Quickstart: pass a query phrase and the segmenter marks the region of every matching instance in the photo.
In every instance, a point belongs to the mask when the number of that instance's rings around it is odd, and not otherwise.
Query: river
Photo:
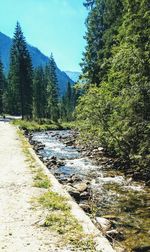
[[[51,131],[47,132],[41,132],[33,133],[33,140],[41,143],[46,146],[38,152],[45,159],[49,159],[52,157],[62,162],[60,166],[50,170],[55,175],[59,181],[65,185],[70,182],[71,176],[76,176],[83,181],[88,181],[90,188],[90,198],[87,203],[91,205],[92,211],[88,213],[93,221],[98,217],[103,217],[111,221],[110,231],[117,230],[116,234],[112,232],[112,235],[107,235],[114,246],[122,246],[128,252],[134,251],[135,252],[146,252],[150,251],[150,189],[144,186],[144,183],[134,182],[130,178],[126,178],[123,174],[117,172],[112,169],[108,170],[101,165],[97,165],[87,156],[83,155],[82,151],[73,145],[69,146],[65,144],[65,139],[73,133],[70,131]],[[76,201],[81,204],[81,199]],[[85,204],[85,200],[82,200]]]

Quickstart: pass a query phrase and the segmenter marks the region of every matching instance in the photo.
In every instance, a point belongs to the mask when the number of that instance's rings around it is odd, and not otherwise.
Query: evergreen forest
[[[9,71],[6,77],[5,76],[1,59],[0,62],[0,114],[7,114],[16,116],[20,116],[24,119],[31,120],[49,120],[49,122],[58,122],[58,120],[62,118],[63,120],[68,121],[72,120],[72,113],[74,109],[75,91],[73,86],[69,82],[65,84],[68,86],[65,94],[61,97],[58,86],[57,73],[56,75],[57,67],[53,55],[51,54],[48,62],[45,67],[41,67],[33,68],[32,61],[31,57],[28,50],[26,40],[23,34],[20,24],[17,22],[15,29],[12,46],[10,53],[10,62]]]

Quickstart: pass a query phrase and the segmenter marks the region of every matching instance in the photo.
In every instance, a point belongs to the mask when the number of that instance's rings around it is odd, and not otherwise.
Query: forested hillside
[[[77,119],[80,121],[80,133],[84,140],[91,143],[95,146],[102,145],[107,153],[117,157],[121,160],[120,167],[124,165],[126,174],[131,167],[134,169],[134,177],[139,178],[150,179],[150,81],[150,2],[146,0],[85,0],[84,5],[89,11],[86,23],[87,29],[85,37],[87,43],[84,54],[82,63],[83,77],[86,81],[86,93],[80,99],[76,112]]]
[[[19,23],[17,22],[11,47],[9,55],[6,55],[6,58],[10,58],[9,62],[10,60],[8,75],[4,75],[4,69],[2,63],[0,59],[0,114],[5,113],[13,115],[21,115],[23,119],[38,119],[43,120],[47,119],[54,122],[58,122],[58,118],[59,119],[71,120],[71,114],[74,108],[75,93],[72,85],[71,85],[73,81],[69,82],[69,77],[66,78],[67,83],[63,86],[64,83],[61,80],[61,88],[58,79],[58,69],[52,54],[49,59],[47,57],[47,62],[43,65],[33,68],[33,61],[24,36]],[[69,97],[65,98],[68,93],[68,87],[70,87]],[[72,106],[67,102],[71,100]]]
[[[12,45],[12,39],[4,34],[0,32],[0,54],[1,60],[3,64],[5,74],[7,74],[9,70],[10,58],[10,52]],[[32,60],[32,64],[34,68],[41,67],[39,66],[45,67],[49,60],[48,57],[43,54],[39,49],[28,44],[27,43],[27,48],[30,54]],[[56,72],[58,81],[59,91],[62,96],[65,92],[67,87],[68,80],[72,85],[74,82],[66,73],[62,71],[56,66]]]

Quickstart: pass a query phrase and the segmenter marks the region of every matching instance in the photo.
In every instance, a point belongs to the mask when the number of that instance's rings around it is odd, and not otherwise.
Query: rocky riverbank
[[[135,235],[135,230],[137,233],[136,222],[133,226],[133,232],[128,233],[129,231],[129,217],[127,210],[132,213],[134,204],[136,204],[136,199],[140,205],[139,198],[142,194],[147,201],[146,194],[142,192],[144,184],[133,184],[132,177],[128,175],[126,179],[125,179],[121,170],[119,169],[116,170],[112,168],[116,161],[116,160],[105,155],[103,148],[100,147],[96,149],[92,150],[92,148],[85,146],[81,146],[76,140],[76,132],[72,132],[52,131],[49,132],[33,134],[27,134],[30,142],[42,161],[43,161],[52,174],[56,175],[55,176],[85,212],[89,214],[95,224],[112,243],[116,244],[118,243],[127,246],[128,250],[123,249],[117,251],[141,251],[139,250],[129,250],[135,246],[129,239],[128,236]],[[128,210],[125,209],[125,204],[128,204]],[[142,216],[140,216],[140,224],[141,226]],[[139,190],[139,196],[135,193]],[[136,215],[138,211],[137,211],[132,215]],[[147,238],[143,244],[147,243]],[[139,243],[139,248],[141,247]]]
[[[98,165],[103,165],[103,168],[109,171],[110,170],[114,169],[115,173],[118,171],[118,172],[122,172],[125,176],[131,180],[144,182],[146,186],[150,186],[150,171],[149,169],[145,170],[143,169],[142,171],[142,167],[136,167],[135,164],[130,164],[119,158],[114,157],[108,154],[103,147],[99,146],[100,147],[95,147],[84,144],[84,146],[82,140],[79,140],[78,134],[76,131],[72,131],[71,135],[65,138],[64,143],[64,144],[74,146],[78,148],[82,153],[82,155],[88,157],[94,162]]]

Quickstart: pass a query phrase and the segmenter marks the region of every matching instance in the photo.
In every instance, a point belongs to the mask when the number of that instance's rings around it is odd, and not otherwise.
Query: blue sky
[[[42,52],[48,56],[53,52],[55,60],[59,68],[63,70],[80,71],[79,63],[81,62],[82,54],[85,46],[85,42],[83,38],[86,29],[84,23],[87,15],[87,11],[83,5],[83,0],[1,0],[0,7],[0,31],[11,37],[13,36],[15,26],[17,19],[20,23],[23,31],[26,38],[27,42],[34,46],[38,47]]]

